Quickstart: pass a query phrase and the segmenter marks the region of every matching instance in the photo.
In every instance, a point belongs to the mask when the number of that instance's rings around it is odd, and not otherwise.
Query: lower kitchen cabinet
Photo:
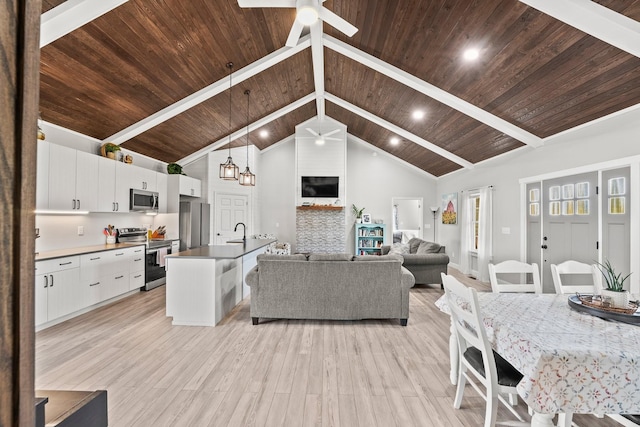
[[[80,264],[78,256],[43,261],[36,263],[35,286],[36,311],[35,316],[36,325],[64,316],[80,309],[84,302],[83,290],[80,284]]]
[[[145,246],[136,246],[128,248],[122,248],[97,252],[71,257],[60,258],[36,262],[35,317],[36,326],[42,325],[62,317],[142,287],[145,281],[144,262]]]

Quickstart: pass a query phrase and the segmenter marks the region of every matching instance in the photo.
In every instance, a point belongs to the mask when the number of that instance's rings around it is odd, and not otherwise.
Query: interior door
[[[550,264],[558,264],[567,260],[573,260],[590,264],[598,259],[598,218],[597,171],[583,174],[575,175],[544,181],[542,187],[542,238],[541,245],[542,253],[541,274],[544,292],[554,293],[554,288],[550,270]]]
[[[243,231],[242,226],[238,227],[238,231],[234,232],[234,229],[237,223],[242,222],[247,226],[248,196],[236,194],[216,194],[215,201],[215,227],[216,233],[215,240],[215,244],[219,245],[226,244],[227,241],[243,237]]]

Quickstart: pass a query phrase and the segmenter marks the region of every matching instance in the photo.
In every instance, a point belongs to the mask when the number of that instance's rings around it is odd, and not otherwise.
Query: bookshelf
[[[356,224],[355,241],[355,255],[381,255],[381,247],[383,246],[386,232],[386,224]]]

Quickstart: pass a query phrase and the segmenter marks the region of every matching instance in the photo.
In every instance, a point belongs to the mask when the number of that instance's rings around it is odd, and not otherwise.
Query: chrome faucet
[[[242,225],[243,227],[243,241],[247,242],[246,241],[246,225],[244,223],[240,222],[235,225],[234,232],[236,232],[239,225]]]

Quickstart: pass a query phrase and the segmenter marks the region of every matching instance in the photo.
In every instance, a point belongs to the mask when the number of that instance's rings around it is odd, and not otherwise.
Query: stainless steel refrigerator
[[[190,249],[209,245],[210,237],[210,205],[205,203],[195,202],[188,202],[184,201],[180,202],[179,225],[180,251],[184,251]]]

